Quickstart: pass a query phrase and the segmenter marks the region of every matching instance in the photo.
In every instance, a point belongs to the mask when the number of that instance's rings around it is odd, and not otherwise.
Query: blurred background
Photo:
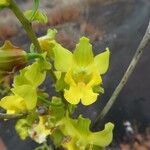
[[[57,39],[62,45],[71,50],[73,50],[76,44],[81,36],[86,36],[90,38],[95,54],[95,55],[103,51],[106,47],[110,47],[111,54],[110,67],[106,75],[103,76],[105,92],[105,94],[101,95],[98,101],[89,107],[85,107],[80,105],[75,114],[75,118],[79,113],[83,113],[83,117],[89,117],[94,120],[108,100],[121,79],[131,60],[144,34],[150,19],[150,0],[41,0],[40,9],[46,13],[48,17],[48,21],[47,25],[34,23],[33,27],[38,37],[39,36],[45,35],[48,28],[55,28],[58,30]],[[102,122],[98,124],[94,130],[98,130],[102,128],[104,124],[109,121],[115,123],[114,140],[112,144],[108,149],[113,150],[150,150],[150,72],[150,43],[145,50],[143,55],[134,72],[119,96],[113,107]],[[11,11],[7,9],[0,11],[0,44],[2,45],[5,40],[11,40],[14,44],[27,50],[29,49],[29,40],[25,32],[20,24]],[[21,141],[16,133],[12,124],[14,124],[16,120],[0,122],[0,150],[32,150],[38,145],[29,139],[26,141]],[[23,11],[32,7],[32,0],[16,0],[16,1]],[[45,88],[51,91],[50,83],[45,82]],[[132,128],[132,133],[127,129]]]

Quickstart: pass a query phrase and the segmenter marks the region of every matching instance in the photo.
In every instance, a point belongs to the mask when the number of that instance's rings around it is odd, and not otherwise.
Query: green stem
[[[29,60],[39,58],[43,59],[42,55],[38,53],[27,53],[27,59]]]
[[[41,48],[36,36],[34,32],[33,31],[31,23],[28,21],[20,9],[17,5],[16,2],[12,1],[14,0],[9,0],[10,5],[9,6],[9,7],[13,12],[21,23],[23,27],[26,31],[28,36],[33,44],[34,44],[36,48],[39,53],[41,52]]]
[[[27,113],[19,114],[6,114],[0,113],[0,120],[9,119],[17,119],[27,116]]]

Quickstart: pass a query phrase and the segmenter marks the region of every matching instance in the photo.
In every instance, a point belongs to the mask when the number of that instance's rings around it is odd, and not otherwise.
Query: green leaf
[[[53,50],[54,52],[54,65],[56,69],[56,70],[64,72],[67,72],[70,67],[71,67],[72,63],[72,53],[68,50],[64,48],[59,44],[56,44]]]
[[[81,37],[83,38],[80,38],[80,40],[79,44],[76,45],[76,48],[73,54],[73,57],[77,65],[82,66],[86,66],[92,63],[93,63],[94,57],[93,58],[92,46],[89,42],[89,39],[85,37]]]
[[[106,51],[102,53],[101,53],[94,58],[94,62],[100,73],[101,74],[107,73],[105,72],[108,70],[109,64],[109,60],[110,52],[108,48],[106,48]]]
[[[25,17],[30,21],[30,19],[32,21],[36,21],[40,23],[47,23],[48,19],[45,13],[38,10],[35,12],[34,17],[33,15],[33,11],[32,10],[28,10],[24,12]],[[31,19],[31,18],[32,18],[33,19]]]

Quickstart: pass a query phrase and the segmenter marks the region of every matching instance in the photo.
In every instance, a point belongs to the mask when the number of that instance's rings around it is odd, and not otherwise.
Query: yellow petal
[[[71,86],[76,86],[76,84],[72,77],[71,70],[67,72],[65,76],[65,82]]]
[[[69,90],[65,90],[64,96],[66,100],[70,103],[74,105],[79,103],[80,101],[81,96],[82,98],[82,93],[79,87],[77,86],[70,86],[70,89]]]
[[[0,106],[6,110],[7,110],[7,113],[12,113],[10,114],[14,113],[25,112],[27,110],[26,105],[24,101],[24,99],[19,96],[15,95],[11,96],[7,96],[3,98],[0,102]]]
[[[101,76],[100,76],[98,71],[96,71],[92,73],[92,76],[90,81],[87,86],[90,87],[94,87],[92,86],[99,85],[101,82],[102,84],[102,80]]]
[[[59,44],[55,44],[55,47],[53,48],[54,54],[54,65],[56,69],[56,70],[64,72],[67,72],[68,70],[72,65],[72,53],[68,50],[64,48]]]
[[[94,93],[92,89],[93,88],[90,88],[86,86],[82,89],[82,96],[81,101],[83,105],[89,105],[93,103],[97,100],[98,93]]]
[[[79,103],[80,102],[80,98],[83,105],[89,105],[95,102],[97,98],[98,94],[93,92],[92,87],[90,87],[86,86],[83,82],[79,82],[81,83],[77,83],[79,84],[75,86],[70,86],[70,89],[69,90],[65,90],[64,96],[67,101],[72,104],[74,104],[74,105]]]

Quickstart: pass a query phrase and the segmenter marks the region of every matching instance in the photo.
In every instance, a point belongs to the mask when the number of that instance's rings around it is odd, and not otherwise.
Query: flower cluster
[[[15,114],[22,113],[27,115],[24,118],[17,121],[15,128],[21,139],[31,138],[38,143],[42,143],[45,142],[48,135],[54,143],[57,148],[61,146],[68,150],[83,150],[101,148],[106,147],[112,140],[112,133],[114,126],[111,122],[107,123],[102,131],[96,132],[89,131],[91,122],[89,119],[85,118],[80,115],[75,119],[71,118],[74,110],[80,102],[85,106],[93,104],[97,99],[99,93],[104,93],[104,89],[102,87],[102,75],[105,74],[109,66],[109,58],[110,52],[108,48],[103,52],[94,57],[93,50],[88,38],[84,37],[80,38],[79,42],[76,46],[74,51],[72,52],[60,45],[55,39],[56,30],[48,30],[47,35],[39,38],[38,39],[42,52],[39,57],[34,58],[35,54],[33,53],[31,58],[36,59],[31,64],[25,67],[25,66],[29,60],[29,54],[22,50],[13,46],[10,42],[6,42],[0,50],[0,71],[6,72],[11,71],[15,68],[20,72],[14,76],[12,87],[10,90],[10,95],[5,97],[0,100],[0,107],[6,110],[6,114]],[[54,76],[54,86],[60,97],[53,96],[51,98],[47,92],[40,86],[48,75]],[[0,76],[0,79],[3,80],[3,76]],[[32,49],[33,45],[31,45]]]

